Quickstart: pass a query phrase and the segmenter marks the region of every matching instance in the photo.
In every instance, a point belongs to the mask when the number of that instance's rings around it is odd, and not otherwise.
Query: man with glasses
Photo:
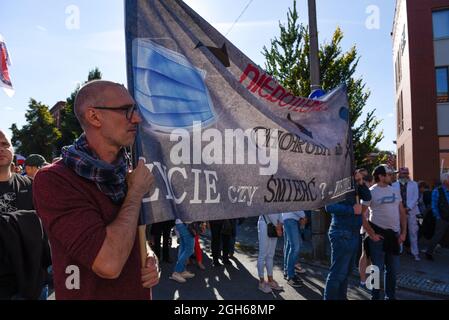
[[[152,185],[154,178],[142,160],[131,173],[128,158],[125,148],[133,145],[138,125],[141,119],[135,108],[135,102],[123,86],[109,81],[98,80],[87,83],[79,91],[75,99],[74,110],[84,132],[71,146],[62,149],[62,159],[40,170],[34,180],[34,202],[48,234],[52,249],[56,299],[151,299],[151,288],[159,282],[157,262],[153,255],[147,258],[145,268],[141,268],[138,243],[136,233],[139,213],[142,199]]]
[[[385,299],[395,299],[396,278],[399,267],[399,256],[401,252],[401,248],[406,236],[407,226],[407,218],[405,209],[402,203],[400,191],[394,188],[390,185],[394,171],[386,165],[379,165],[374,169],[373,174],[376,184],[370,188],[372,201],[363,201],[362,203],[369,206],[369,222],[364,224],[364,228],[369,236],[367,240],[369,252],[373,265],[378,266],[380,276],[385,268],[384,278],[385,290]],[[380,292],[379,288],[372,288],[372,299],[376,300],[380,299]]]

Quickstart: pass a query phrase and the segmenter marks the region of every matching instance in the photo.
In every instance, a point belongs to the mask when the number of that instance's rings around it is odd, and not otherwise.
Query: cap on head
[[[399,169],[399,174],[406,174],[408,175],[409,173],[409,169],[407,167],[403,167]]]
[[[380,175],[393,174],[398,172],[396,170],[395,172],[392,168],[385,164],[380,164],[382,165],[377,166],[374,170],[372,174],[372,175],[376,177],[376,176]]]
[[[45,159],[42,155],[36,154],[31,154],[26,158],[25,163],[26,166],[41,167],[43,166],[47,163]]]

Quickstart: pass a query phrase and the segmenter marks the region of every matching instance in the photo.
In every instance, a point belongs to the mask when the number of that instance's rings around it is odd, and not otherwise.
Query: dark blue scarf
[[[121,204],[126,196],[127,190],[126,176],[128,172],[129,164],[129,157],[124,148],[121,149],[116,164],[110,164],[99,159],[92,151],[89,147],[86,138],[83,133],[73,145],[62,148],[62,157],[66,166],[75,171],[78,175],[95,183],[100,191],[106,195],[116,204]]]

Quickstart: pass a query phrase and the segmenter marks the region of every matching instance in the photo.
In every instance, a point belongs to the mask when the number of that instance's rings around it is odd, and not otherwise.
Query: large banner
[[[138,105],[143,120],[139,129],[136,149],[139,156],[144,159],[156,178],[157,183],[144,200],[143,208],[149,224],[178,217],[185,222],[231,218],[318,208],[341,199],[352,190],[351,171],[351,140],[348,128],[348,104],[345,86],[341,86],[318,100],[311,100],[291,94],[183,2],[176,0],[126,0],[126,29],[128,86]]]

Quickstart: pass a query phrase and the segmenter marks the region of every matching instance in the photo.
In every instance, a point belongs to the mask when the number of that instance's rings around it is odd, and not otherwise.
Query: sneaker
[[[306,270],[302,268],[300,264],[299,263],[295,265],[295,270],[297,273],[302,274],[306,273]]]
[[[279,291],[283,290],[283,287],[279,285],[276,281],[272,280],[274,281],[268,282],[269,287],[273,290],[275,290]]]
[[[288,276],[287,273],[284,273],[283,276],[284,280],[287,280]]]
[[[266,293],[272,293],[272,290],[269,285],[265,282],[261,283],[259,281],[258,289],[263,292]]]
[[[185,278],[181,276],[181,274],[177,272],[173,272],[173,273],[170,278],[171,279],[177,281],[179,283],[185,283],[186,281],[186,279]]]
[[[185,279],[190,279],[194,277],[195,275],[195,274],[190,272],[186,270],[184,271],[181,273],[180,272],[181,277],[183,277]]]
[[[414,255],[414,260],[417,261],[421,261],[420,257],[418,256],[420,255],[416,255],[415,257]]]
[[[288,284],[293,287],[298,287],[298,288],[303,286],[303,282],[299,277],[295,276],[295,277],[288,279],[287,284]]]

